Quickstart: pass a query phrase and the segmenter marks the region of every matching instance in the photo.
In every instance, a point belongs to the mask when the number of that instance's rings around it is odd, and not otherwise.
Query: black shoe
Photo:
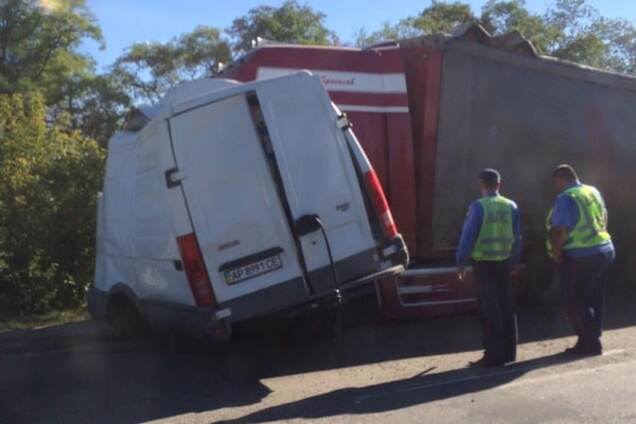
[[[495,361],[485,356],[480,359],[476,361],[473,361],[469,362],[468,366],[471,367],[478,367],[485,368],[496,367],[504,365],[504,363],[500,361]]]
[[[583,354],[584,352],[584,344],[580,338],[579,338],[576,343],[573,347],[567,348],[564,351],[564,353],[569,354]]]
[[[565,349],[564,353],[569,354],[582,355],[591,356],[595,356],[602,355],[602,346],[599,340],[588,344],[585,344],[579,341],[572,347]]]
[[[592,356],[597,356],[602,355],[603,351],[602,345],[600,341],[598,339],[591,342],[587,343],[584,350],[584,354]]]
[[[568,354],[572,354],[579,355],[585,354],[585,349],[583,345],[576,344],[575,346],[564,349],[564,353]]]

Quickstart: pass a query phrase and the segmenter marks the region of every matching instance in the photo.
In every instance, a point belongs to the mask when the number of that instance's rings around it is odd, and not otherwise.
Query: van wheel
[[[123,295],[114,295],[108,303],[107,312],[107,321],[109,324],[119,335],[127,337],[141,334],[145,328],[145,324],[136,306],[133,302]]]

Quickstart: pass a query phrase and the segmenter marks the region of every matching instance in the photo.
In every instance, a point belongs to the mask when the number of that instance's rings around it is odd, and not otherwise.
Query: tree
[[[590,32],[595,35],[607,46],[606,55],[602,66],[619,72],[636,73],[636,28],[633,23],[623,19],[608,19],[600,16],[590,27]]]
[[[369,45],[389,38],[401,38],[405,33],[409,36],[448,32],[461,23],[478,22],[489,32],[495,36],[516,30],[529,39],[540,53],[583,64],[623,72],[636,72],[636,27],[633,23],[623,19],[612,19],[604,17],[584,0],[557,0],[542,14],[532,13],[526,7],[525,0],[490,0],[483,6],[479,19],[475,16],[468,4],[457,2],[451,3],[434,0],[430,7],[426,8],[417,16],[405,18],[395,25],[387,23],[378,31],[368,34],[363,30],[359,31],[356,42],[359,46]]]
[[[54,117],[61,115],[66,115],[71,129],[79,130],[86,136],[95,140],[101,145],[105,147],[108,140],[121,125],[123,117],[131,104],[131,99],[121,78],[115,73],[97,75],[93,74],[82,74],[68,79],[61,87],[64,97],[59,103],[50,108],[50,114]]]
[[[83,136],[78,131],[70,130],[63,117],[57,122],[47,124],[47,110],[43,97],[39,95],[1,94],[0,99],[0,311],[15,313],[41,312],[54,307],[62,308],[81,304],[93,275],[96,193],[100,190],[104,158],[104,151],[94,141]]]
[[[437,0],[433,0],[431,5],[427,8],[418,16],[412,19],[412,26],[420,30],[425,34],[447,33],[459,25],[467,22],[478,21],[468,4],[457,2],[449,3]]]
[[[390,39],[396,39],[413,37],[423,35],[441,33],[447,33],[459,25],[467,22],[478,21],[471,9],[470,5],[458,2],[450,3],[437,0],[433,0],[431,6],[423,10],[418,16],[404,18],[394,25],[386,22],[381,29],[368,34],[363,28],[357,31],[355,45],[362,47]]]
[[[300,4],[294,0],[287,0],[280,7],[262,6],[250,9],[246,15],[235,19],[230,28],[225,31],[233,38],[233,48],[236,53],[244,53],[253,47],[253,42],[260,38],[286,43],[318,45],[329,45],[338,43],[338,39],[334,32],[327,29],[324,24],[325,14],[315,10],[306,4]]]
[[[532,14],[526,9],[524,0],[497,1],[491,0],[482,9],[481,23],[495,36],[516,29],[531,40],[540,53],[582,64],[619,71],[630,72],[634,70],[636,46],[636,29],[633,24],[625,20],[605,18],[584,0],[558,0],[542,15]]]
[[[388,40],[396,40],[414,37],[422,35],[422,31],[417,28],[413,27],[412,20],[407,18],[400,21],[396,24],[392,24],[386,21],[380,29],[370,33],[363,27],[356,32],[354,44],[359,47],[365,47]]]
[[[222,64],[231,62],[231,53],[229,45],[221,36],[220,32],[217,28],[199,26],[193,32],[184,34],[165,43],[137,43],[130,46],[124,54],[117,59],[113,67],[113,73],[120,81],[122,85],[128,87],[131,96],[139,101],[154,102],[160,99],[168,90],[181,82],[214,75]]]
[[[86,7],[85,0],[59,0],[47,8],[40,7],[36,0],[1,0],[0,5],[0,92],[6,93],[25,92],[31,90],[38,90],[44,93],[48,105],[55,104],[63,97],[61,87],[66,80],[76,74],[90,70],[93,61],[77,50],[84,40],[90,39],[103,43],[101,32],[94,19]]]
[[[483,6],[481,15],[480,22],[488,32],[494,35],[500,35],[512,31],[517,31],[532,41],[534,46],[541,52],[548,52],[560,36],[561,32],[560,30],[547,22],[543,16],[531,13],[526,9],[524,0],[516,0],[504,1],[490,0]]]
[[[51,115],[69,114],[72,128],[81,130],[87,135],[104,143],[119,125],[125,110],[130,102],[118,79],[110,75],[95,75],[94,59],[81,53],[78,49],[85,40],[94,40],[104,47],[100,29],[86,5],[85,0],[51,0],[47,1],[23,0],[0,0],[0,93],[42,93]]]

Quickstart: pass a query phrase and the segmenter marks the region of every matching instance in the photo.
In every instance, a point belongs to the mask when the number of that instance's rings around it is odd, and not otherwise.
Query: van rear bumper
[[[366,293],[365,288],[371,286],[377,279],[394,277],[402,273],[405,268],[401,265],[396,265],[373,274],[341,284],[338,289],[333,289],[309,297],[301,280],[294,279],[234,300],[220,304],[215,308],[200,308],[167,302],[141,301],[142,314],[155,330],[176,330],[186,332],[199,337],[215,337],[223,323],[233,323],[263,316],[275,315],[279,316],[292,315],[300,315],[314,309],[317,305],[333,306],[349,298],[353,298]]]
[[[395,277],[403,272],[408,261],[408,252],[401,236],[397,236],[385,244],[381,249],[368,251],[345,260],[336,264],[338,275],[346,281],[336,284],[331,284],[318,292],[309,293],[303,278],[295,278],[232,300],[220,303],[217,307],[198,307],[171,302],[145,299],[138,299],[137,305],[143,318],[153,329],[161,331],[174,330],[189,333],[199,337],[217,337],[220,332],[224,334],[228,323],[237,322],[268,315],[298,315],[319,305],[336,305],[350,297],[356,297],[366,293],[365,288],[372,285],[376,280]],[[90,315],[95,319],[104,320],[106,316],[106,307],[108,300],[108,293],[91,286],[89,290],[87,302]],[[329,281],[332,274],[329,269],[324,269],[320,276]],[[377,269],[378,262],[373,262],[372,258],[378,259],[378,252],[382,264],[381,269],[373,273],[372,267]]]

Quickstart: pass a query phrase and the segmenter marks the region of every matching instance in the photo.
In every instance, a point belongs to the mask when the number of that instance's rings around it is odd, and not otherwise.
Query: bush
[[[95,142],[68,128],[64,116],[47,125],[47,109],[40,95],[15,95],[0,95],[0,310],[3,315],[46,312],[51,309],[75,307],[83,301],[86,289],[92,278],[94,263],[94,247],[96,195],[101,186],[105,153]]]

